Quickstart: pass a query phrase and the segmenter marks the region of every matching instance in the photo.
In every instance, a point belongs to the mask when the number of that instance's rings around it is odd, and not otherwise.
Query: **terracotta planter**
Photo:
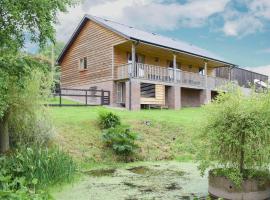
[[[253,179],[251,179],[243,181],[241,188],[237,188],[230,180],[223,176],[214,176],[210,170],[209,175],[209,186],[208,191],[211,197],[220,198],[232,200],[261,200],[270,199],[270,183],[268,182],[264,182]]]

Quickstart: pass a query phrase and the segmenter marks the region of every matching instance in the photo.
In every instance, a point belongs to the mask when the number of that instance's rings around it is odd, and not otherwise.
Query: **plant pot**
[[[208,191],[211,197],[217,198],[221,198],[231,200],[261,200],[270,199],[270,184],[269,182],[252,179],[244,180],[242,183],[241,187],[238,187],[233,184],[229,179],[223,176],[221,176],[213,175],[210,170],[209,175],[209,186]]]

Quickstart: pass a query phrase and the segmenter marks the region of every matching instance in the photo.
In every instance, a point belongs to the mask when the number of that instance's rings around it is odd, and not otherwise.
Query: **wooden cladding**
[[[126,39],[92,21],[88,21],[84,26],[73,43],[67,51],[61,63],[61,82],[62,86],[67,87],[71,87],[89,84],[91,83],[110,80],[112,79],[113,53],[113,46],[122,42],[126,41]],[[81,64],[81,59],[83,59],[87,57],[86,62],[82,60],[82,67]],[[84,70],[81,70],[83,65]]]
[[[143,97],[141,96],[140,102],[141,104],[156,105],[165,105],[165,85],[157,84],[154,85],[155,89],[155,97]]]
[[[254,84],[254,80],[256,79],[261,81],[266,82],[268,81],[268,76],[260,74],[247,70],[236,67],[230,68],[226,66],[223,67],[218,68],[215,70],[217,78],[218,77],[220,77],[229,79],[229,77],[232,81],[236,81],[239,85],[243,87],[247,87],[247,88]]]

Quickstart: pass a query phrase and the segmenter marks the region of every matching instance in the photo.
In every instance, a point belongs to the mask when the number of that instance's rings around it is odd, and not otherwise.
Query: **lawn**
[[[198,128],[203,118],[203,108],[186,108],[178,111],[170,110],[144,110],[133,112],[125,110],[97,107],[50,107],[49,109],[56,126],[56,142],[72,155],[76,159],[80,161],[87,166],[91,166],[96,163],[100,164],[105,163],[116,163],[120,160],[109,149],[105,148],[102,142],[102,133],[97,124],[98,113],[102,109],[107,109],[119,115],[123,123],[131,126],[140,136],[139,144],[140,148],[138,155],[135,159],[141,161],[172,160],[193,160],[200,140],[198,136],[199,131]]]

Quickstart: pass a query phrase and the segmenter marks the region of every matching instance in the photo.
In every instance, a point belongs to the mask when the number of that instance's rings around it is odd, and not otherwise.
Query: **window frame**
[[[88,69],[87,57],[86,56],[79,59],[79,69],[80,71],[84,71]]]

